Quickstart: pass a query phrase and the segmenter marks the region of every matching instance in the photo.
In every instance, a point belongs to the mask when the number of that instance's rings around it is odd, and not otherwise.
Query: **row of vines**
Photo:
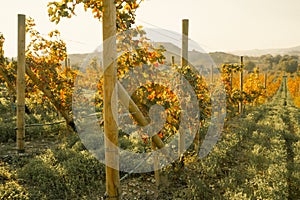
[[[293,75],[293,76],[291,75],[288,80],[288,81],[287,85],[288,84],[289,91],[291,95],[292,99],[293,97],[294,104],[298,107],[300,107],[300,76],[297,74]]]
[[[67,58],[66,43],[60,39],[60,33],[57,31],[50,32],[48,36],[41,35],[35,28],[34,19],[28,18],[27,21],[26,31],[30,39],[26,52],[26,107],[29,112],[42,114],[46,116],[53,112],[58,113],[64,117],[68,125],[75,130],[75,127],[72,115],[72,95],[77,76],[87,78],[80,78],[80,85],[85,88],[91,88],[95,87],[89,83],[94,82],[97,86],[98,90],[95,95],[94,105],[97,111],[101,112],[103,103],[102,85],[103,81],[101,78],[96,80],[95,74],[101,74],[101,62],[96,56],[85,62],[84,71],[85,75],[83,76],[83,72],[70,66],[63,66],[63,61]],[[229,117],[237,114],[238,103],[242,101],[244,105],[257,105],[265,103],[268,99],[273,96],[278,89],[281,81],[281,74],[274,72],[270,72],[266,75],[257,69],[250,73],[244,73],[243,91],[240,91],[240,83],[239,74],[243,69],[243,65],[232,63],[234,64],[225,64],[220,67],[222,83],[213,83],[213,85],[224,84],[227,98],[227,112]],[[142,68],[147,65],[147,71],[155,70],[161,66],[165,62],[164,52],[167,50],[161,46],[157,48],[151,45],[148,41],[145,33],[140,26],[130,31],[118,35],[118,50],[123,53],[117,58],[118,70],[118,81],[129,80],[132,85],[140,84],[133,81],[147,78],[147,73],[136,74],[128,73],[134,68]],[[143,85],[138,85],[138,88],[131,96],[146,117],[148,116],[150,107],[155,104],[159,104],[166,109],[167,118],[164,128],[160,133],[160,137],[164,136],[169,137],[178,131],[180,111],[177,98],[174,92],[162,85],[152,83],[148,83]],[[199,108],[201,112],[201,124],[211,116],[210,86],[205,77],[192,67],[188,66],[184,67],[173,65],[173,69],[183,76],[189,83],[195,92],[199,101]],[[0,53],[1,66],[0,75],[2,83],[5,84],[9,94],[8,99],[14,103],[16,92],[16,73],[17,61],[7,59],[4,54],[3,45],[6,39],[1,34]],[[83,104],[90,101],[83,99]],[[168,76],[171,81],[174,77]],[[134,75],[134,80],[131,76]]]
[[[284,109],[278,103],[266,104],[275,96],[279,102],[283,100],[274,95],[279,91],[283,95],[283,85],[285,74],[277,71],[264,71],[257,68],[250,72],[243,63],[227,63],[217,67],[219,74],[211,74],[212,82],[191,63],[187,66],[181,66],[177,62],[167,66],[166,55],[168,49],[152,44],[141,26],[132,26],[135,22],[135,12],[139,5],[135,0],[115,0],[117,11],[117,46],[118,56],[116,60],[118,82],[130,90],[129,95],[146,118],[152,120],[153,105],[158,105],[163,108],[165,119],[160,130],[155,133],[164,144],[169,143],[179,132],[184,111],[181,106],[182,100],[189,110],[192,102],[182,91],[179,96],[167,83],[174,84],[176,89],[185,84],[190,85],[195,94],[200,115],[197,124],[199,128],[192,149],[181,159],[165,167],[161,173],[176,174],[172,177],[174,193],[169,198],[181,197],[185,199],[203,198],[208,199],[224,197],[230,199],[295,199],[299,193],[297,186],[299,174],[298,172],[299,130],[289,121],[296,122],[299,117],[293,115],[298,109],[289,107],[285,112],[276,112]],[[67,127],[63,132],[59,131],[58,138],[64,136],[66,140],[53,148],[48,148],[39,155],[35,154],[27,160],[16,157],[14,161],[8,154],[0,162],[0,198],[14,199],[82,199],[90,197],[99,197],[99,193],[104,191],[104,167],[96,160],[82,143],[77,134],[66,134],[71,132],[78,133],[86,128],[74,123],[80,121],[89,126],[92,117],[97,116],[98,127],[103,127],[103,64],[100,50],[89,56],[83,61],[80,67],[64,64],[68,54],[65,42],[61,39],[59,31],[55,30],[46,35],[39,33],[32,18],[28,18],[26,22],[27,43],[26,54],[26,128],[30,127],[31,117],[34,116],[34,122],[46,123],[57,122],[63,118]],[[0,32],[0,81],[1,91],[0,106],[5,114],[10,108],[15,121],[17,61],[6,57],[4,51],[5,37]],[[138,132],[134,134],[126,132],[126,129],[133,130],[130,126],[122,126],[130,120],[135,125],[139,123],[134,117],[134,113],[120,115],[119,142],[121,148],[138,153],[152,152],[153,133]],[[51,21],[58,23],[64,17],[71,18],[75,13],[75,7],[79,4],[84,4],[84,10],[91,9],[95,18],[101,19],[103,12],[103,1],[61,0],[61,2],[49,2],[48,13]],[[214,117],[226,116],[227,122],[219,142],[210,155],[201,160],[192,153],[199,150],[199,142],[203,140],[204,134]],[[300,97],[299,75],[290,75],[287,84],[295,105],[300,106]],[[214,95],[225,88],[226,108],[214,111]],[[237,118],[239,124],[230,123],[231,119],[239,115],[241,104],[246,110],[262,104],[256,112],[247,113]],[[86,134],[85,138],[98,150],[99,144],[97,136]],[[7,137],[0,137],[1,144],[15,138],[15,129],[11,129]],[[153,72],[160,74],[159,82],[150,81],[155,78]],[[73,107],[76,100],[80,100],[80,110]],[[150,175],[141,182],[153,182]],[[154,192],[145,189],[144,193],[153,195]],[[185,116],[187,121],[192,121],[191,116]],[[137,190],[133,188],[132,192],[138,197]],[[1,116],[1,123],[8,119]],[[169,186],[162,181],[161,187]],[[177,184],[185,189],[179,191]],[[31,129],[39,133],[42,129]],[[191,127],[186,127],[187,133]],[[134,165],[140,165],[133,160]],[[188,180],[181,179],[183,175]],[[170,73],[169,69],[177,73]],[[120,113],[122,108],[118,107]]]

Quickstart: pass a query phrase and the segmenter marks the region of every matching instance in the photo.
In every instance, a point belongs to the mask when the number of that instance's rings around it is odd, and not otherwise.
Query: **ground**
[[[222,134],[220,140],[207,157],[201,159],[192,152],[186,154],[182,162],[177,161],[160,171],[160,185],[157,187],[153,172],[144,174],[132,174],[121,181],[122,191],[122,199],[224,199],[297,199],[300,195],[300,129],[299,125],[300,115],[300,110],[294,106],[289,95],[285,96],[284,89],[280,89],[278,93],[269,103],[256,107],[247,107],[243,114],[227,121]],[[39,135],[42,136],[33,138],[26,143],[26,154],[16,154],[15,142],[11,140],[0,144],[0,199],[102,199],[105,192],[105,173],[104,166],[100,163],[87,152],[76,135]],[[120,177],[124,177],[127,173],[121,173]]]

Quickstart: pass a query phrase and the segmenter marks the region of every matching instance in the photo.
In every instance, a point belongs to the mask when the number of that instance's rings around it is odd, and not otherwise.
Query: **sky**
[[[208,52],[215,51],[223,51],[228,52],[238,50],[279,48],[286,48],[300,45],[300,0],[204,0],[144,0],[141,4],[136,14],[137,18],[136,24],[149,28],[159,29],[162,37],[167,35],[170,41],[180,40],[181,24],[182,19],[189,19],[189,36],[191,40],[195,42]],[[61,32],[62,39],[66,41],[67,45],[68,53],[81,53],[92,52],[101,44],[102,34],[102,25],[98,20],[93,18],[91,12],[84,12],[83,7],[78,7],[76,10],[77,16],[68,19],[64,19],[57,25],[49,21],[47,10],[47,4],[50,0],[12,0],[8,1],[0,0],[1,4],[0,11],[0,30],[5,36],[5,45],[4,47],[5,55],[9,57],[16,56],[17,48],[17,14],[24,14],[35,19],[38,29],[42,34],[46,34],[52,30],[56,29]]]

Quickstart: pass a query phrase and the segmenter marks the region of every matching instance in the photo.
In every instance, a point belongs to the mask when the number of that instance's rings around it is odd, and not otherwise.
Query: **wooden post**
[[[182,41],[181,58],[181,63],[182,67],[187,66],[188,64],[188,36],[189,24],[189,20],[187,19],[183,19],[182,22]]]
[[[211,65],[211,81],[212,85],[214,81],[214,67],[215,66]]]
[[[286,106],[287,104],[287,78],[286,73],[284,73],[283,78],[283,85],[284,99],[283,97],[284,100],[283,105]]]
[[[243,93],[243,65],[244,67],[243,60],[243,56],[241,56],[240,64],[241,68],[240,75],[240,90],[242,96]],[[239,113],[242,114],[243,112],[243,100],[241,99],[239,103]]]
[[[18,14],[18,43],[17,74],[17,133],[16,137],[17,141],[17,149],[18,153],[24,153],[25,151],[25,15]]]
[[[181,58],[181,66],[184,67],[188,65],[188,38],[189,20],[187,19],[183,19],[182,22],[182,41]],[[179,157],[184,153],[185,145],[185,135],[184,131],[181,131],[179,134],[179,153],[178,151]]]
[[[157,155],[154,155],[153,160],[154,158],[153,162],[154,160],[154,173],[156,184],[157,190],[159,190],[160,182],[160,177],[159,172],[160,174],[159,167],[160,164],[159,163],[158,157]],[[155,151],[157,150],[157,148],[154,142],[152,142],[152,150]]]
[[[264,75],[264,88],[267,89],[267,80],[268,76],[267,73],[268,73],[267,71]]]
[[[230,75],[230,92],[232,92],[233,86],[233,73],[231,70]]]
[[[117,73],[116,62],[115,60],[117,56],[116,47],[116,7],[113,0],[104,0],[103,3],[104,10],[103,13],[103,53],[104,75],[104,83],[103,87],[104,93],[104,121],[105,143],[105,150],[106,172],[106,194],[108,199],[117,200],[121,198],[121,193],[119,173],[119,163],[118,140],[118,130],[117,123],[114,118],[114,116],[117,116],[117,93],[113,94],[113,90],[118,88],[116,87],[117,79]]]
[[[287,95],[287,76],[285,73],[284,78],[284,97],[286,101]]]
[[[268,94],[267,85],[268,71],[266,73],[265,71],[264,78],[264,87],[266,95],[267,99],[268,98]]]
[[[172,56],[171,59],[171,63],[172,67],[175,66],[175,56]]]
[[[68,58],[68,67],[71,68],[70,58]]]
[[[65,61],[65,68],[69,67],[68,66],[68,58],[66,56]]]

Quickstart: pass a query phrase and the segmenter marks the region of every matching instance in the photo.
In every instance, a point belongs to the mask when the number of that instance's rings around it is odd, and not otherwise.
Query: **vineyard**
[[[183,26],[181,56],[163,44],[150,42],[142,26],[135,26],[135,12],[140,3],[134,0],[109,2],[105,1],[63,1],[48,3],[48,14],[51,21],[57,23],[64,18],[71,18],[75,13],[75,7],[82,2],[85,10],[91,10],[95,18],[103,19],[104,33],[103,45],[79,63],[72,63],[66,47],[66,42],[61,39],[60,32],[55,30],[46,35],[37,31],[34,19],[19,14],[18,59],[6,57],[4,49],[5,35],[0,34],[0,199],[171,199],[298,199],[300,195],[300,89],[300,74],[297,56],[274,56],[268,55],[259,57],[231,56],[203,53],[201,62],[193,60],[188,49],[188,20],[181,21]],[[115,17],[102,11],[115,6]],[[116,31],[112,35],[107,30]]]

